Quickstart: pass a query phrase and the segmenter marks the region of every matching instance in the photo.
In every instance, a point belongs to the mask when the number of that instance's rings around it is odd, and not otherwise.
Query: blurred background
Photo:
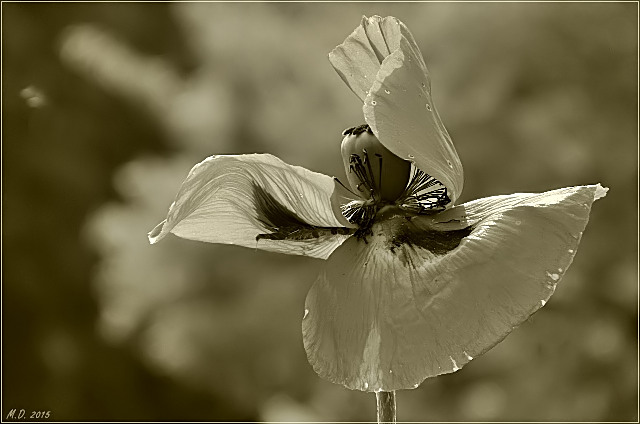
[[[502,343],[458,372],[427,380],[416,390],[398,392],[398,419],[408,421],[566,421],[637,420],[637,232],[637,5],[630,3],[236,4],[210,3],[2,4],[3,97],[3,309],[3,418],[13,408],[51,411],[53,420],[166,421],[180,420],[355,421],[376,419],[374,395],[354,392],[321,380],[306,361],[300,328],[305,296],[323,261],[170,238],[151,247],[145,234],[162,219],[190,167],[212,153],[273,153],[288,162],[331,175],[343,176],[339,146],[342,130],[363,122],[361,105],[330,66],[326,55],[358,25],[362,14],[395,15],[410,27],[430,69],[435,101],[465,166],[465,188],[461,200],[600,182],[611,189],[607,197],[595,204],[576,259],[550,302]]]

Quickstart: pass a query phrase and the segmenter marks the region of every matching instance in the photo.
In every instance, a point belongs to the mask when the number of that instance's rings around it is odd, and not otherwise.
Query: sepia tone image
[[[2,3],[2,421],[66,421],[337,422],[638,421],[638,4],[630,2],[591,3],[445,2],[401,3],[234,3],[218,2],[111,3]]]

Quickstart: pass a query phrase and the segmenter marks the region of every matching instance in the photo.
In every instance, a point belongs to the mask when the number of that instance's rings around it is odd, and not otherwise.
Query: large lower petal
[[[274,156],[266,154],[211,156],[195,166],[184,181],[169,211],[167,218],[149,233],[149,242],[154,243],[160,240],[170,232],[184,238],[214,243],[233,244],[283,253],[304,255],[326,259],[350,234],[348,221],[341,215],[336,197],[339,188],[333,178],[296,166],[289,165]]]
[[[367,237],[352,237],[333,253],[308,295],[303,326],[304,343],[310,363],[322,377],[350,388],[367,391],[386,391],[414,388],[426,378],[458,370],[475,357],[490,349],[547,302],[572,261],[588,219],[592,203],[607,192],[599,184],[556,190],[541,194],[519,194],[478,200],[467,205],[466,211],[445,211],[449,216],[437,225],[451,224],[449,228],[433,226],[431,217],[386,213],[386,219],[375,224]],[[466,215],[470,220],[461,224]]]

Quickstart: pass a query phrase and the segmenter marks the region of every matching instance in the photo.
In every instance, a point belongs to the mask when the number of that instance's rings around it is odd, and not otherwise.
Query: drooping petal
[[[364,103],[363,108],[365,119],[381,142],[392,152],[403,159],[412,161],[424,172],[434,177],[447,187],[451,199],[454,203],[462,191],[463,183],[463,171],[461,163],[450,137],[440,118],[432,99],[430,77],[423,58],[413,36],[405,25],[396,18],[374,16],[369,18],[364,17],[360,26],[340,45],[329,54],[330,61],[340,76]]]
[[[274,156],[266,154],[211,156],[195,166],[184,181],[169,211],[167,218],[149,233],[149,241],[154,244],[171,232],[183,238],[208,242],[231,244],[283,253],[304,255],[325,259],[349,236],[351,224],[341,215],[336,199],[338,187],[331,177],[310,171],[301,167],[289,165]]]
[[[374,225],[366,243],[362,238],[352,237],[334,252],[307,297],[303,330],[305,346],[310,363],[322,377],[350,388],[367,391],[410,389],[429,377],[458,370],[475,357],[490,349],[547,302],[572,260],[589,217],[591,204],[607,192],[598,185],[557,190],[541,194],[502,196],[476,201],[468,205],[469,227],[455,226],[444,232],[429,225],[429,218],[424,216],[408,217],[398,214]]]

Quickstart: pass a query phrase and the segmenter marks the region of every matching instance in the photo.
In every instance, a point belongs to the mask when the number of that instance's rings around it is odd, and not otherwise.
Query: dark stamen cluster
[[[367,151],[363,149],[363,158],[362,160],[358,154],[351,154],[349,162],[350,162],[349,173],[355,173],[360,182],[356,187],[358,191],[364,192],[368,193],[370,197],[378,201],[379,193],[379,184],[381,176],[379,176],[377,185],[374,177],[373,172]],[[382,170],[382,158],[380,155],[376,154],[380,162],[380,170]]]
[[[379,207],[375,204],[369,203],[365,201],[353,201],[351,202],[340,206],[343,216],[351,223],[356,224],[363,228],[369,227],[372,223]]]
[[[431,211],[444,209],[447,204],[452,201],[448,196],[446,187],[439,181],[430,175],[425,173],[416,167],[413,167],[411,179],[404,191],[396,203],[402,208],[417,213],[427,213]]]
[[[382,156],[378,154],[374,154],[378,158],[380,174],[377,179],[374,176],[369,156],[367,150],[363,149],[362,159],[359,154],[351,154],[349,160],[349,172],[354,173],[360,182],[356,187],[358,191],[369,194],[368,200],[356,201],[341,205],[341,210],[344,217],[350,222],[356,224],[364,231],[368,232],[372,224],[377,212],[382,205],[380,197],[380,187],[382,175]],[[353,131],[354,134],[360,133],[364,130],[370,130],[367,124],[344,131]],[[340,181],[336,179],[342,186],[346,188]]]

